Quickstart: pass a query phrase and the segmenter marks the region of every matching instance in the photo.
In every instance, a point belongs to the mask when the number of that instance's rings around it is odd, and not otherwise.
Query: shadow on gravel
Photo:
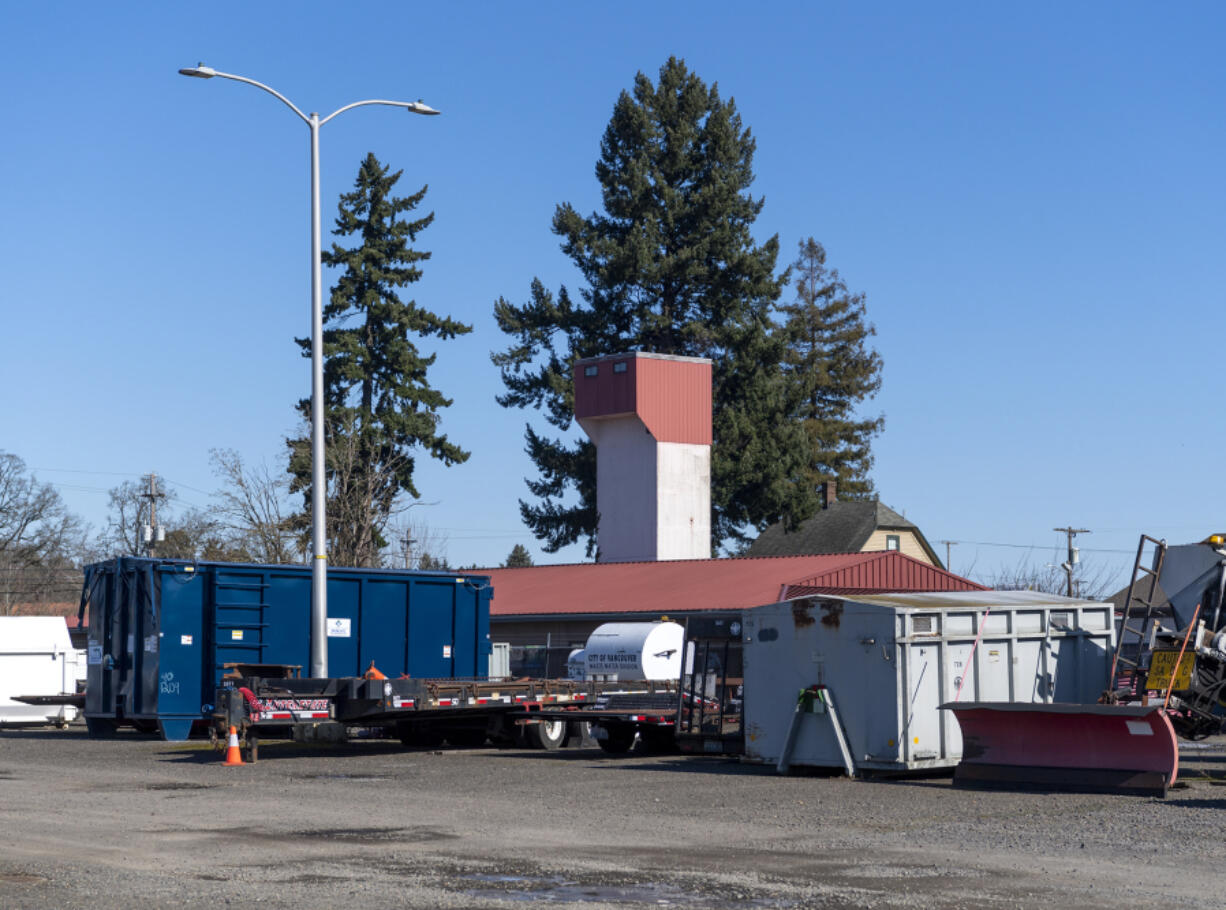
[[[1213,799],[1202,798],[1155,800],[1155,801],[1167,806],[1182,808],[1188,808],[1222,810],[1226,809],[1226,797]]]
[[[336,744],[299,743],[291,741],[279,741],[261,740],[259,744],[259,764],[284,760],[316,758],[338,758],[355,759],[393,755],[415,756],[441,754],[439,750],[406,748],[398,743],[378,741]],[[190,740],[185,743],[167,744],[168,748],[160,753],[161,758],[168,763],[192,765],[218,763],[222,758],[222,752],[211,747],[207,740]]]
[[[63,730],[52,727],[7,727],[0,727],[0,740],[9,739],[60,741],[70,740],[75,742],[88,739],[88,734],[84,727],[75,728],[71,727]]]

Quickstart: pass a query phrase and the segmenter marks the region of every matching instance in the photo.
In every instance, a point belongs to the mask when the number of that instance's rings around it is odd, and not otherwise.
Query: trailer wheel
[[[477,748],[484,745],[488,736],[485,729],[461,728],[446,732],[446,741],[457,748]]]
[[[633,726],[617,723],[619,724],[602,725],[606,735],[596,740],[601,750],[609,754],[624,754],[630,751],[634,743],[636,730]]]
[[[555,751],[561,747],[567,735],[567,723],[562,720],[544,720],[528,726],[527,737],[530,747],[543,749],[547,751]]]

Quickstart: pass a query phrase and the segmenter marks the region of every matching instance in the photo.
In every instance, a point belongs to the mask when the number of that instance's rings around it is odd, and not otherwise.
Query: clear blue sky
[[[213,488],[208,448],[234,447],[252,461],[277,458],[310,374],[291,339],[309,332],[308,131],[270,96],[238,83],[184,79],[175,70],[199,61],[272,84],[306,110],[325,113],[364,97],[420,98],[445,112],[431,119],[373,107],[334,120],[321,133],[325,218],[368,150],[405,173],[405,191],[427,184],[436,222],[419,240],[434,255],[413,295],[422,304],[474,324],[474,333],[442,348],[432,379],[455,400],[442,425],[473,457],[450,470],[422,462],[418,482],[453,563],[497,563],[520,541],[546,562],[582,558],[577,549],[546,557],[519,522],[516,501],[524,494],[523,414],[494,404],[501,384],[487,354],[505,345],[490,312],[498,295],[522,302],[535,275],[552,288],[579,283],[548,227],[557,202],[590,212],[599,202],[592,166],[617,93],[675,53],[734,100],[758,141],[755,193],[766,197],[756,234],[781,238],[784,266],[803,237],[816,236],[852,290],[864,291],[885,366],[883,390],[871,407],[887,415],[873,476],[883,500],[918,523],[932,541],[956,539],[952,568],[982,576],[1022,561],[1058,562],[1056,525],[1088,527],[1083,559],[1109,563],[1120,575],[1141,530],[1183,542],[1226,528],[1221,482],[1226,208],[1226,7],[1216,3],[630,4],[6,4],[0,46],[4,125],[0,153],[0,252],[3,259],[0,448],[18,454],[97,527],[105,522],[106,487],[153,469],[171,479],[183,502],[203,504]]]

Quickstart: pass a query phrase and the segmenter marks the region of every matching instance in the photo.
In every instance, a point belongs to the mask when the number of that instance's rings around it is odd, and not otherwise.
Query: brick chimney
[[[822,509],[827,509],[837,501],[837,482],[833,480],[829,480],[818,484],[819,507]]]

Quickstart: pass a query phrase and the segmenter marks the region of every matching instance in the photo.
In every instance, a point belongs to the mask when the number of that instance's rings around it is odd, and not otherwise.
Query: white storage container
[[[775,764],[784,749],[800,690],[817,684],[828,687],[857,769],[884,771],[952,767],[962,756],[962,739],[953,714],[938,707],[952,700],[1092,703],[1105,688],[1115,637],[1112,606],[1039,593],[994,591],[887,594],[849,598],[811,597],[746,610],[743,615],[744,637],[745,758]],[[790,764],[841,768],[844,764],[829,713],[802,716]]]
[[[85,653],[72,647],[65,619],[61,617],[0,616],[0,724],[66,723],[77,717],[76,707],[57,705],[39,706],[13,701],[13,696],[74,694],[77,690],[77,681],[85,679]]]
[[[585,647],[586,678],[610,680],[677,680],[680,676],[684,628],[676,622],[618,622],[602,624],[590,634]]]

